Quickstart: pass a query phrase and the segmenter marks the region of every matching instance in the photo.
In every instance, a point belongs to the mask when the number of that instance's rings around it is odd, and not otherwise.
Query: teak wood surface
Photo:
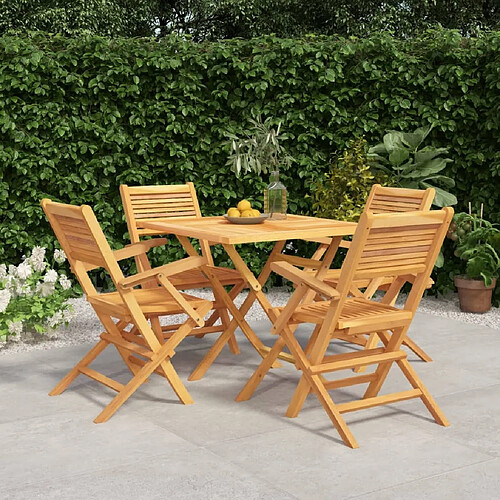
[[[450,424],[406,358],[407,354],[401,347],[427,284],[454,211],[449,208],[433,211],[417,211],[395,214],[373,214],[367,211],[361,216],[357,230],[343,264],[336,288],[323,281],[326,271],[324,266],[312,275],[286,262],[273,262],[272,269],[295,282],[297,287],[285,308],[275,308],[278,314],[272,330],[280,336],[235,400],[242,401],[249,399],[277,358],[292,362],[302,374],[287,412],[287,417],[297,417],[309,392],[315,393],[346,445],[355,448],[359,446],[341,414],[348,412],[414,398],[420,398],[438,424],[445,426]],[[352,338],[361,334],[366,335],[378,334],[384,347],[340,354],[326,355],[331,340]],[[352,296],[352,282],[360,275],[373,281],[391,275],[394,281],[381,301],[375,301],[363,296]],[[408,390],[380,396],[380,391],[394,362],[412,387]],[[328,391],[357,384],[368,384],[362,399],[335,405]],[[336,371],[354,369],[375,364],[375,371],[335,380],[325,379],[324,374]],[[313,323],[315,327],[304,349],[294,336],[295,328],[302,323]],[[407,280],[413,285],[403,307],[395,307],[395,301],[402,285]],[[336,251],[339,244],[333,240],[323,260],[329,260],[328,254]],[[322,299],[313,302],[305,299],[310,290]],[[281,352],[286,345],[290,353]]]
[[[271,266],[274,261],[279,260],[286,240],[294,239],[323,238],[327,241],[334,241],[338,246],[343,236],[353,235],[357,227],[355,223],[297,215],[289,215],[283,220],[265,220],[262,224],[248,225],[232,224],[223,217],[204,217],[200,219],[152,220],[144,220],[140,223],[146,228],[155,230],[164,235],[175,234],[190,256],[199,255],[190,243],[188,238],[202,239],[213,244],[221,244],[250,289],[249,294],[239,309],[234,302],[236,295],[226,292],[219,279],[209,266],[205,266],[204,271],[211,281],[218,299],[223,301],[233,318],[229,326],[220,336],[200,363],[190,375],[189,380],[200,380],[239,326],[249,341],[262,357],[266,356],[269,350],[256,335],[246,321],[245,316],[256,299],[273,324],[276,319],[276,314],[262,289],[271,273]],[[254,275],[237,252],[235,245],[242,243],[277,242],[258,278]],[[329,268],[335,252],[329,251],[320,265],[324,272]],[[280,362],[274,362],[272,366],[278,367]]]
[[[120,185],[120,191],[128,229],[132,243],[138,243],[142,237],[158,236],[163,232],[143,226],[143,221],[186,219],[201,219],[202,215],[197,196],[195,186],[191,181],[183,184],[134,186]],[[207,276],[199,269],[190,269],[173,276],[169,279],[178,290],[188,290],[213,287]],[[209,333],[222,333],[230,323],[226,308],[220,299],[214,302],[214,311],[202,327],[197,327],[198,337],[202,337]],[[234,287],[230,294],[237,296],[245,287],[245,281],[237,270],[224,267],[213,267],[212,271],[223,285]],[[206,258],[208,265],[214,265],[209,242],[200,239],[201,255]],[[148,269],[148,260],[139,255],[136,259],[137,268],[141,271]],[[234,334],[229,341],[229,347],[232,353],[239,354],[239,348]],[[147,286],[154,287],[159,285],[154,282]],[[216,323],[219,318],[221,323]]]
[[[80,374],[85,375],[114,390],[118,393],[93,422],[100,423],[107,421],[140,386],[154,373],[161,375],[167,380],[182,403],[191,404],[193,400],[175,370],[171,360],[177,347],[187,336],[192,335],[195,327],[204,327],[204,316],[213,308],[213,302],[179,292],[169,280],[170,276],[207,265],[207,259],[199,255],[151,269],[148,261],[148,269],[125,278],[118,261],[133,257],[141,257],[143,263],[147,261],[146,252],[153,247],[166,244],[166,239],[160,238],[136,243],[115,251],[111,249],[90,206],[75,206],[57,203],[44,199],[41,204],[55,234],[89,302],[94,309],[104,328],[99,341],[51,391],[49,395],[60,395]],[[114,345],[132,375],[129,383],[123,384],[89,367],[105,348]],[[109,274],[116,288],[114,292],[98,292],[87,272],[101,267]],[[186,315],[187,319],[166,332],[160,325],[159,317],[179,314]],[[134,287],[150,283],[153,278],[160,286],[140,288]]]
[[[422,190],[393,187],[384,187],[379,184],[374,184],[371,189],[363,211],[375,214],[407,213],[417,211],[429,211],[435,196],[435,188],[429,188]],[[379,290],[389,290],[394,297],[398,296],[400,290],[392,286],[396,277],[388,275],[371,280],[357,275],[352,283],[351,292],[354,296],[363,297],[369,299]],[[328,248],[324,241],[317,241],[322,243],[311,260],[299,257],[286,255],[281,256],[284,261],[297,266],[309,269],[318,269],[321,262],[320,258]],[[380,341],[376,333],[367,338],[363,335],[346,339],[363,346],[367,349],[375,348]],[[424,361],[429,362],[433,359],[415,342],[407,336],[402,343],[409,348]],[[323,276],[323,281],[336,288],[340,275],[340,269],[331,269]],[[339,247],[348,249],[352,241],[341,241]],[[363,371],[367,368],[362,366],[355,369],[356,373]],[[397,280],[401,287],[405,284],[407,280]],[[428,288],[432,286],[433,282],[429,277]]]
[[[339,236],[346,236],[354,234],[356,227],[356,223],[298,215],[287,215],[287,219],[281,220],[266,219],[262,224],[246,225],[240,225],[231,223],[221,216],[211,217],[204,217],[200,219],[154,220],[142,220],[142,226],[156,230],[164,234],[172,234],[205,240],[215,243],[231,245],[262,242],[283,241],[295,239],[325,238]]]

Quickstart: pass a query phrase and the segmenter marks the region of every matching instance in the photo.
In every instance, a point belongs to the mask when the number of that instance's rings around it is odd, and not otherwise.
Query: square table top
[[[320,239],[328,237],[345,236],[355,234],[357,223],[298,215],[287,215],[287,219],[281,220],[267,219],[263,223],[248,225],[233,224],[222,216],[197,218],[157,219],[141,220],[141,227],[164,232],[164,234],[172,234],[205,240],[213,243],[228,244],[236,244],[279,241],[291,239]]]

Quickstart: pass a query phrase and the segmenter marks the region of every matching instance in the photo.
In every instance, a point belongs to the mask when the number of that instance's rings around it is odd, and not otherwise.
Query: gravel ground
[[[96,341],[102,331],[102,327],[93,310],[83,297],[70,300],[74,308],[74,317],[68,326],[58,329],[53,337],[49,339],[45,337],[37,340],[13,342],[9,341],[0,351],[0,355],[33,350],[42,350],[74,345]],[[462,313],[458,306],[458,298],[455,293],[444,298],[427,297],[422,300],[418,310],[422,312],[465,322],[483,325],[500,330],[500,308],[492,308],[490,312],[483,314]],[[275,288],[267,293],[267,297],[274,306],[285,306],[290,294],[285,288]],[[245,318],[250,322],[268,318],[256,302]],[[211,291],[200,290],[191,294],[205,298],[212,299]],[[173,316],[165,319],[165,324],[178,322],[179,318]],[[238,305],[242,303],[247,294],[242,292],[236,301]]]

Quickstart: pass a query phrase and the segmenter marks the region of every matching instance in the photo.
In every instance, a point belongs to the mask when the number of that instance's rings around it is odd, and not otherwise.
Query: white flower
[[[67,290],[71,288],[72,284],[71,280],[68,279],[67,276],[62,274],[59,279],[59,282],[63,289],[63,290]]]
[[[32,296],[33,292],[32,288],[28,285],[26,284],[20,285],[22,284],[18,284],[15,292],[17,296]]]
[[[27,260],[32,266],[34,270],[39,272],[44,270],[46,266],[45,260],[45,256],[46,250],[44,247],[37,247],[39,246],[33,248],[31,256]]]
[[[20,321],[16,322],[10,322],[8,325],[8,330],[10,334],[15,335],[20,335],[23,329],[23,323]]]
[[[71,308],[72,309],[67,309],[63,311],[63,319],[65,323],[69,323],[73,318],[75,314],[73,309]]]
[[[44,283],[56,283],[58,279],[58,274],[56,270],[51,269],[44,275],[43,279]]]
[[[293,244],[294,243],[291,242],[287,243],[285,248],[288,250],[293,250],[294,248]]]
[[[32,269],[29,263],[30,262],[24,261],[17,267],[17,275],[20,279],[24,280],[28,278],[31,274],[32,273]]]
[[[8,306],[11,298],[11,292],[7,289],[2,289],[4,290],[0,290],[0,313],[4,312]]]
[[[47,320],[47,324],[49,328],[54,329],[58,326],[64,321],[64,317],[62,311],[57,311],[52,317]]]
[[[7,276],[7,268],[5,264],[1,264],[0,267],[0,280],[4,280]]]
[[[8,273],[9,277],[16,277],[17,275],[17,267],[13,265],[9,265],[8,269]]]
[[[41,260],[45,259],[46,248],[44,247],[35,246],[32,251],[31,255],[31,259],[32,258],[36,260]]]
[[[36,292],[40,294],[42,297],[46,297],[54,293],[55,289],[54,283],[40,283],[37,285]]]
[[[56,249],[54,252],[54,259],[57,263],[61,264],[62,263],[66,260],[66,255],[64,251],[59,249]]]

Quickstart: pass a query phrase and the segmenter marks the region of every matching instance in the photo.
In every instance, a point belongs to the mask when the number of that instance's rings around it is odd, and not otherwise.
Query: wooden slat
[[[296,361],[294,357],[290,354],[285,352],[281,352],[278,356],[278,358],[282,360],[290,363],[295,364]],[[271,349],[271,348],[267,346],[263,346],[260,350],[262,353],[267,354]]]
[[[316,374],[354,368],[360,366],[364,366],[403,359],[407,356],[406,352],[402,351],[389,352],[380,354],[370,355],[366,354],[367,351],[361,351],[360,356],[354,356],[350,359],[330,362],[326,363],[322,363],[319,365],[311,366],[310,370],[312,374]]]
[[[327,381],[323,384],[327,390],[332,390],[345,387],[362,384],[368,383],[376,379],[376,373],[371,373],[369,374],[361,375],[335,380]],[[312,388],[310,392],[314,392]]]
[[[99,336],[104,340],[127,350],[135,353],[146,358],[150,359],[152,355],[152,352],[122,338],[107,333],[103,333]]]
[[[420,397],[423,392],[419,389],[414,389],[387,395],[374,397],[335,405],[340,413],[344,413],[378,406]]]
[[[119,392],[125,387],[120,383],[88,367],[79,367],[79,372],[116,391]]]

